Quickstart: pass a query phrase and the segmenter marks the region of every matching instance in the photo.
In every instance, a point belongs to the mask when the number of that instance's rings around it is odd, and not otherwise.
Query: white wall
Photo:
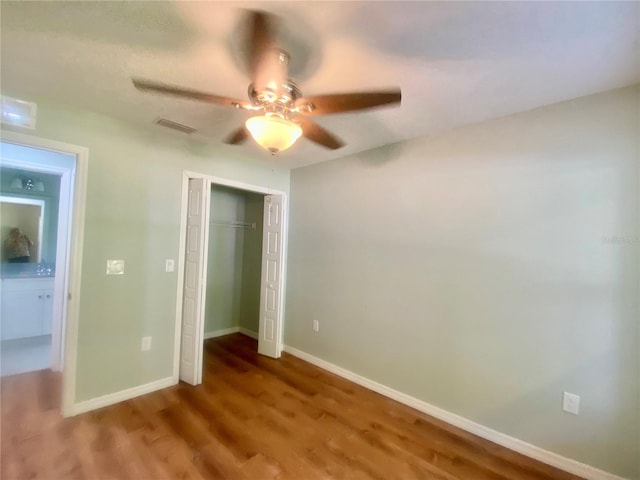
[[[366,152],[343,159],[294,170],[291,177],[291,203],[285,343],[466,418],[551,451],[630,478],[640,479],[638,298],[639,252],[639,88],[629,88],[584,98]],[[582,396],[580,416],[560,411],[563,390]],[[612,236],[624,237],[629,243],[609,244],[602,240]],[[320,333],[312,333],[312,319],[320,320]]]

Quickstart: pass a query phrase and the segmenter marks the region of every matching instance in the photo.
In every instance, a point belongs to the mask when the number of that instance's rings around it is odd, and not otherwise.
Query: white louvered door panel
[[[202,271],[205,233],[204,229],[206,202],[205,187],[206,183],[204,179],[189,179],[185,265],[184,291],[183,300],[182,325],[179,379],[192,385],[201,384],[201,369],[202,341],[203,303],[202,299],[203,285]]]
[[[260,321],[258,347],[258,353],[275,358],[280,358],[279,342],[280,336],[279,318],[282,310],[282,300],[281,283],[283,259],[283,198],[279,195],[265,196],[264,205],[263,246],[260,310]]]

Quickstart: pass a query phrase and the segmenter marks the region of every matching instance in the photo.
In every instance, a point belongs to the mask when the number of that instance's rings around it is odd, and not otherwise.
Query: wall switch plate
[[[108,275],[124,275],[124,260],[107,260],[107,264],[106,273]]]
[[[173,272],[175,267],[175,264],[173,259],[166,259],[165,262],[165,271],[168,272]]]
[[[563,394],[563,411],[576,415],[578,415],[579,413],[580,396],[571,393],[565,392]]]
[[[313,331],[315,332],[319,332],[319,321],[317,320],[313,320]]]
[[[144,337],[142,337],[141,344],[141,351],[149,351],[151,348],[151,343],[152,337],[148,336]]]

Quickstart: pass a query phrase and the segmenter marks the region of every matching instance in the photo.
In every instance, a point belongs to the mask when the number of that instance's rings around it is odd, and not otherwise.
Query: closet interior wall
[[[259,328],[260,282],[262,249],[263,195],[217,185],[213,185],[211,194],[209,246],[207,272],[207,286],[205,306],[205,339],[239,331],[257,336]]]

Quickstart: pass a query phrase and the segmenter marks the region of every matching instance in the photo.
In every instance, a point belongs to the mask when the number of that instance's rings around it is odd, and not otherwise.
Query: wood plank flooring
[[[219,479],[363,479],[566,480],[578,478],[527,458],[462,431],[286,354],[279,361],[259,356],[256,341],[237,334],[206,341],[204,383],[196,388],[183,384],[72,418],[64,419],[59,415],[60,377],[48,370],[2,378],[0,470],[1,479]]]

